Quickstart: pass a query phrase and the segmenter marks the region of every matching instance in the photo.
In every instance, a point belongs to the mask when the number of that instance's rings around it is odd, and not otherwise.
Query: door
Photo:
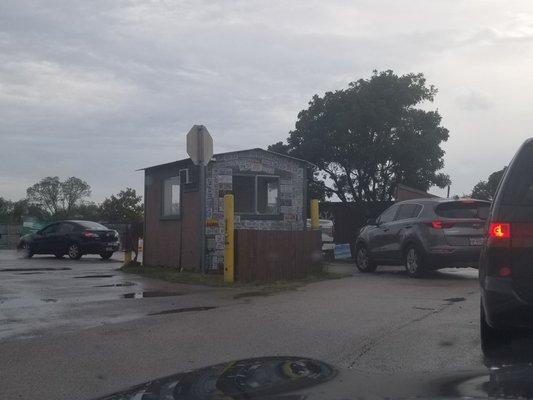
[[[398,210],[398,205],[393,205],[381,214],[376,221],[377,226],[372,231],[369,240],[369,247],[371,254],[375,261],[383,261],[387,260],[386,251],[386,245],[389,240],[391,225]]]
[[[55,235],[59,227],[59,223],[55,223],[47,226],[37,233],[34,238],[33,249],[33,253],[44,254],[53,254],[54,239],[55,241],[56,239]]]
[[[407,235],[422,207],[417,204],[400,204],[396,215],[393,221],[389,224],[387,232],[383,239],[383,252],[386,259],[394,263],[402,263],[402,254],[401,254],[403,238]]]
[[[51,239],[53,250],[54,248],[54,254],[62,254],[66,252],[68,241],[69,243],[69,237],[75,228],[73,224],[66,222],[60,223],[60,225],[53,239]]]

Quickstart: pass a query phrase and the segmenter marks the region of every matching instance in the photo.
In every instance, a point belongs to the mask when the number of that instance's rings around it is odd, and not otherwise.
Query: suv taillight
[[[435,229],[445,229],[452,228],[454,225],[454,223],[449,221],[434,220],[434,221],[429,222],[427,225]]]
[[[511,227],[510,223],[502,223],[498,222],[496,223],[490,223],[489,228],[489,236],[490,238],[499,239],[510,239],[511,237]]]

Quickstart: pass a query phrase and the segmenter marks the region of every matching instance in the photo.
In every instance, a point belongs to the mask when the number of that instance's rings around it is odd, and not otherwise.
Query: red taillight
[[[509,277],[511,275],[512,271],[509,267],[505,266],[503,266],[499,268],[499,275],[502,277]]]
[[[453,222],[437,220],[435,220],[427,224],[431,227],[435,229],[446,229],[451,228],[455,225],[454,224]]]
[[[99,235],[95,233],[88,230],[86,230],[82,232],[82,236],[86,238],[95,238],[99,237]]]
[[[495,239],[507,239],[511,238],[511,227],[509,223],[490,223],[489,230],[489,237]]]

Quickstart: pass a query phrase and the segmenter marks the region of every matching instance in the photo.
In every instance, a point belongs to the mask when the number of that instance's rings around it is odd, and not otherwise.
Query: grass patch
[[[269,283],[244,283],[236,282],[232,284],[225,283],[221,274],[203,274],[195,272],[180,272],[175,269],[164,267],[143,267],[138,263],[132,262],[120,268],[120,271],[136,274],[150,278],[163,280],[168,282],[177,283],[218,287],[229,287],[239,289],[248,289],[235,295],[234,298],[266,296],[279,292],[294,290],[309,283],[332,279],[338,279],[350,276],[350,274],[345,274],[322,271],[317,271],[302,279],[289,281],[287,280],[282,280]]]

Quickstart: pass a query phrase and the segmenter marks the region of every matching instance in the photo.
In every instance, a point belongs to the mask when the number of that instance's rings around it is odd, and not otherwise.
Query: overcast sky
[[[293,0],[289,1],[80,1],[0,1],[0,196],[15,200],[24,196],[26,188],[45,176],[79,176],[92,185],[95,202],[128,186],[142,191],[143,177],[136,169],[186,157],[184,136],[194,123],[206,124],[214,139],[216,152],[264,146],[286,138],[300,112],[315,93],[345,88],[350,81],[371,76],[371,70],[393,69],[396,73],[421,72],[440,90],[431,108],[438,108],[451,135],[446,145],[445,170],[453,180],[452,193],[469,193],[474,184],[506,164],[522,141],[533,134],[533,1],[394,0],[342,1]]]

